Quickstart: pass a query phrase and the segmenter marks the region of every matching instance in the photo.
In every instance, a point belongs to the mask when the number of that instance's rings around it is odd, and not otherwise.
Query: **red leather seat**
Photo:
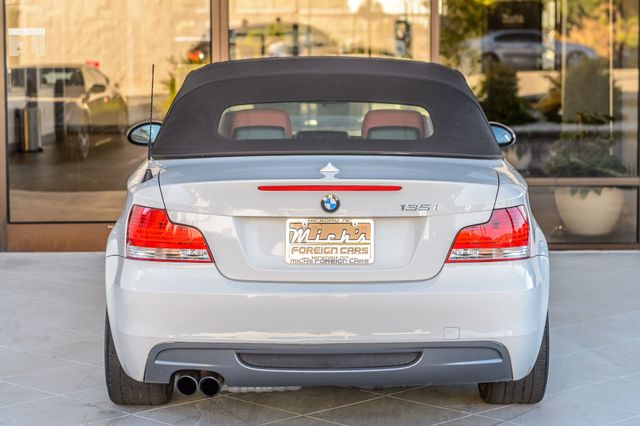
[[[425,130],[426,124],[423,115],[416,111],[404,110],[381,109],[368,111],[363,120],[362,133],[362,138],[379,139],[420,139],[425,137]]]
[[[286,111],[275,109],[259,109],[240,110],[225,114],[225,122],[222,128],[226,127],[229,131],[224,131],[225,136],[237,139],[283,139],[292,137],[292,128],[289,116]]]

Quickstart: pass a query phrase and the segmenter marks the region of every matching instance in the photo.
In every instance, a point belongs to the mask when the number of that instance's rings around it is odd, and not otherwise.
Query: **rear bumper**
[[[229,384],[241,386],[323,384],[368,385],[492,381],[523,378],[533,366],[541,341],[546,317],[549,287],[548,258],[543,256],[517,261],[476,264],[447,264],[436,277],[425,281],[382,283],[284,283],[232,281],[222,276],[213,265],[186,265],[128,260],[118,256],[108,256],[106,262],[107,304],[114,341],[120,361],[128,375],[139,381],[166,382],[170,376],[165,364],[172,363],[186,369],[214,364]],[[398,348],[413,348],[422,354],[418,363],[372,372],[346,370],[315,372],[268,371],[246,365],[237,356],[238,351],[247,349],[246,345],[259,351],[289,353],[290,349],[335,353],[351,348],[361,352],[364,345],[375,345],[382,354]],[[500,362],[485,362],[499,357],[486,355],[492,350],[500,354]],[[447,365],[446,359],[461,360],[459,365]],[[478,347],[486,354],[478,357]]]
[[[350,344],[328,345],[276,345],[177,343],[161,344],[153,348],[149,355],[143,381],[153,383],[168,383],[175,372],[182,370],[202,370],[215,372],[221,375],[230,386],[255,386],[260,387],[289,386],[378,386],[474,383],[512,379],[511,364],[507,350],[503,345],[489,342],[446,342],[442,343],[407,344]]]

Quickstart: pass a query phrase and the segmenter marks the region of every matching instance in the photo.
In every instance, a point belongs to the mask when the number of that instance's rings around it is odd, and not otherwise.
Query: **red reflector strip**
[[[391,191],[398,191],[402,189],[402,186],[379,185],[273,185],[271,186],[258,186],[258,190],[263,191],[339,191],[344,191],[342,192],[350,191],[354,192],[359,191],[376,191],[380,192]]]

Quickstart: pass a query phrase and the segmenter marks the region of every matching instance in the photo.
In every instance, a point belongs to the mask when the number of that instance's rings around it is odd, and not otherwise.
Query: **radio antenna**
[[[151,83],[151,93],[149,119],[149,129],[148,152],[148,159],[150,162],[151,158],[152,134],[153,113],[154,93],[154,88],[155,68],[155,64],[152,64]]]
[[[155,64],[152,64],[151,83],[150,103],[149,120],[149,126],[147,152],[147,168],[143,177],[142,182],[143,183],[153,178],[152,172],[150,168],[150,162],[152,158],[151,152],[152,144],[153,113],[154,89],[155,68]]]

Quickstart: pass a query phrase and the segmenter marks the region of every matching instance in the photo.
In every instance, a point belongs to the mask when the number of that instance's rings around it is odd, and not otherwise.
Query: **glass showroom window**
[[[638,243],[638,0],[564,1],[519,1],[443,0],[441,12],[440,56],[443,63],[460,68],[476,92],[489,118],[512,126],[518,135],[518,143],[504,153],[509,162],[529,179],[533,210],[551,243]]]
[[[124,143],[124,135],[129,124],[149,118],[151,63],[156,63],[156,89],[155,116],[160,120],[188,71],[209,61],[210,27],[210,0],[66,0],[62,2],[50,0],[14,0],[6,2],[7,130],[10,195],[10,222],[55,222],[114,221],[119,214],[125,194],[126,177],[145,159],[145,149]]]
[[[428,1],[416,0],[260,0],[229,0],[229,58],[234,59],[264,57],[338,55],[388,57],[421,60],[430,60],[429,31],[430,10]]]

